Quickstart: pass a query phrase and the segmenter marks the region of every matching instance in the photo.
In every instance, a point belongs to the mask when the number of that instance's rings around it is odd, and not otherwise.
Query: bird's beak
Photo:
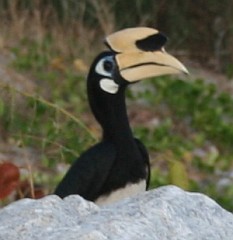
[[[121,53],[116,55],[116,59],[119,69],[121,76],[126,80],[130,82],[137,81],[146,78],[158,76],[171,74],[188,73],[188,71],[183,64],[174,57],[163,50],[160,51],[150,52]]]
[[[110,48],[112,50],[116,52],[116,60],[119,70],[120,74],[125,80],[129,82],[133,82],[150,77],[172,74],[176,74],[183,73],[188,74],[188,70],[186,68],[181,62],[171,55],[164,50],[164,46],[166,42],[166,37],[155,29],[147,28],[131,28],[114,33],[106,38],[106,43]]]

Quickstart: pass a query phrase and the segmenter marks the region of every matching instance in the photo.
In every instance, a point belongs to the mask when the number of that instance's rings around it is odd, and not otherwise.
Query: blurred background
[[[162,77],[146,81],[130,88],[127,93],[128,112],[135,135],[143,141],[150,152],[152,169],[151,188],[171,184],[177,185],[186,190],[202,192],[213,198],[224,208],[233,211],[233,43],[233,1],[227,0],[186,1],[150,0],[114,0],[110,1],[104,0],[0,0],[0,207],[18,199],[26,197],[38,198],[52,192],[70,164],[86,149],[97,142],[101,137],[101,132],[88,107],[85,85],[85,76],[94,57],[104,49],[103,40],[106,35],[122,28],[141,26],[154,27],[166,34],[169,39],[166,49],[182,61],[190,71],[190,76]]]

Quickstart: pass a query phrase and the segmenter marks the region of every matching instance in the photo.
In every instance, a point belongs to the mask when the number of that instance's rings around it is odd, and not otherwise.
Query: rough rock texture
[[[113,240],[117,239],[150,240],[233,240],[233,214],[230,213],[223,209],[212,200],[204,195],[197,193],[189,193],[173,186],[167,186],[151,191],[142,194],[130,199],[126,199],[115,204],[100,208],[92,203],[84,200],[78,196],[70,196],[62,200],[58,197],[53,195],[44,198],[40,200],[33,200],[25,199],[14,203],[0,210],[0,239],[3,240],[38,240],[79,240],[105,240],[109,239]]]

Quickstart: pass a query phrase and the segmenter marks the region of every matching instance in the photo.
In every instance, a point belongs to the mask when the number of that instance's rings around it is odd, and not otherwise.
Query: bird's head
[[[112,94],[116,94],[122,86],[126,86],[127,84],[151,77],[173,74],[184,73],[188,74],[188,71],[182,63],[174,57],[165,51],[164,46],[167,40],[166,36],[155,29],[144,27],[140,27],[136,28],[130,28],[116,32],[106,37],[105,43],[110,50],[102,53],[97,57],[92,66],[90,73],[95,74],[98,80],[98,87],[105,92]]]

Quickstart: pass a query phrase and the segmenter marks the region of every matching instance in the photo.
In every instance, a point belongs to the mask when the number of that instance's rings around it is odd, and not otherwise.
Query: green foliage
[[[5,109],[5,105],[4,101],[0,98],[0,118],[4,113]]]
[[[148,102],[156,111],[156,117],[159,118],[159,124],[153,128],[144,126],[137,126],[134,131],[137,136],[145,143],[148,149],[152,152],[160,153],[160,157],[154,159],[153,162],[163,161],[165,164],[166,171],[156,171],[156,177],[152,170],[152,186],[158,186],[157,178],[161,179],[161,175],[165,176],[165,180],[166,184],[174,184],[190,190],[208,192],[210,196],[218,200],[228,209],[232,209],[231,199],[233,197],[230,183],[224,190],[224,198],[223,193],[218,192],[217,188],[218,182],[222,178],[214,177],[217,171],[232,171],[233,150],[232,146],[233,142],[233,99],[228,93],[218,93],[215,85],[209,84],[205,84],[203,80],[198,79],[194,81],[175,79],[169,77],[155,78],[150,83],[150,91],[143,91],[133,96],[133,98],[142,98]],[[203,178],[202,173],[210,184],[208,187],[202,185]],[[194,181],[191,176],[197,171],[199,176]]]
[[[164,78],[157,79],[150,83],[155,87],[156,94],[148,92],[140,93],[141,97],[145,98],[153,104],[157,103],[158,107],[162,103],[166,105],[172,115],[176,118],[185,120],[193,128],[204,133],[206,138],[214,140],[218,146],[226,148],[230,152],[232,152],[233,132],[233,108],[232,110],[233,100],[228,93],[217,93],[215,85],[206,85],[203,80],[197,79],[194,83],[166,77]],[[162,130],[162,136],[165,132],[167,137],[169,135],[167,129],[172,126],[171,120],[164,121],[161,127],[156,134],[157,138]]]
[[[52,57],[51,55],[52,43],[50,37],[48,37],[44,39],[42,43],[38,43],[38,42],[34,40],[24,39],[20,41],[19,47],[14,47],[12,48],[12,52],[14,53],[16,58],[14,62],[13,61],[13,65],[16,69],[23,70],[32,70],[32,69],[36,70],[40,70],[44,68],[49,65],[49,61]]]
[[[88,128],[80,117],[86,110],[87,106],[83,91],[84,91],[85,80],[79,76],[70,73],[58,74],[56,70],[43,71],[44,80],[49,80],[50,76],[56,75],[58,79],[44,83],[48,89],[54,88],[49,97],[54,100],[46,100],[42,95],[32,94],[15,89],[8,86],[7,87],[1,86],[1,94],[7,97],[0,101],[1,127],[1,135],[5,135],[14,142],[23,147],[30,147],[37,150],[41,158],[41,164],[43,168],[50,168],[56,170],[56,166],[60,163],[72,163],[79,155],[83,151],[91,145],[96,142],[95,134]],[[50,186],[53,176],[51,175],[41,179],[47,179],[45,185]],[[33,72],[37,75],[37,70]],[[58,82],[62,82],[59,87]],[[4,111],[5,107],[9,111]],[[40,179],[35,183],[40,183]],[[20,59],[15,60],[20,62]],[[25,71],[24,67],[22,70]]]
[[[224,69],[226,74],[229,79],[232,79],[233,77],[233,64],[231,63],[230,63],[226,65],[225,69]]]
[[[175,185],[184,189],[187,190],[189,189],[189,180],[187,171],[184,163],[178,160],[171,160],[169,166],[169,174],[170,182]]]

